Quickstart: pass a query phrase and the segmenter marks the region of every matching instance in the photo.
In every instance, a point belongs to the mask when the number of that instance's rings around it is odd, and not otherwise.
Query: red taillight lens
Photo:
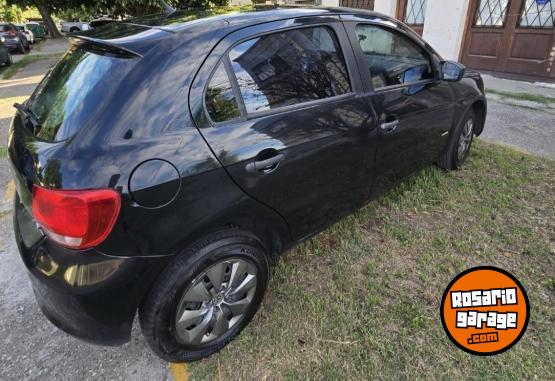
[[[12,30],[9,30],[5,32],[5,35],[14,36],[16,35],[16,31]]]
[[[69,248],[80,249],[92,247],[101,243],[112,230],[120,210],[121,202],[120,195],[112,189],[88,190],[50,190],[34,185],[33,190],[33,200],[32,204],[33,214],[37,222],[49,237],[60,244]]]

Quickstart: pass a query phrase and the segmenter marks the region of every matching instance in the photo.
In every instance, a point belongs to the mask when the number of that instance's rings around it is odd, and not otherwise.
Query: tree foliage
[[[160,12],[162,8],[159,0],[7,0],[8,5],[14,5],[18,6],[22,9],[26,9],[30,7],[36,7],[39,11],[53,37],[61,36],[51,16],[55,14],[64,18],[82,18],[103,13],[118,16],[140,16]],[[175,8],[181,9],[202,8],[207,8],[213,6],[220,6],[229,4],[229,0],[166,0],[166,2]]]

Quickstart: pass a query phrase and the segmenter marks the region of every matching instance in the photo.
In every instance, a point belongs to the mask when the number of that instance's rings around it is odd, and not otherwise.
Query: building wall
[[[448,3],[444,0],[427,0],[426,11],[426,16],[424,25],[423,38],[434,47],[443,58],[451,60],[458,60],[462,48],[468,10],[470,0],[450,0]]]
[[[374,11],[382,13],[388,15],[392,17],[396,17],[396,12],[398,0],[375,0],[374,7]]]
[[[340,6],[340,0],[320,0],[318,5],[325,7],[336,7]]]

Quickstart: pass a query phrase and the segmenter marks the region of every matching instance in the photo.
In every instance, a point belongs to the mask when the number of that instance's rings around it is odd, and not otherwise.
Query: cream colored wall
[[[445,59],[454,60],[458,60],[462,46],[465,28],[466,19],[470,0],[427,0],[426,13],[423,35],[423,38],[439,52]]]
[[[321,0],[319,6],[328,7],[339,7],[340,3],[340,1],[338,0]]]
[[[396,12],[398,0],[375,0],[374,7],[374,11],[378,12],[394,17],[396,16]]]

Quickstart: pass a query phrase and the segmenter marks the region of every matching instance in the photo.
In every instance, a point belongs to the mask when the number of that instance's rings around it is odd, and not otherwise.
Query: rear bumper
[[[52,242],[48,238],[37,236],[38,230],[30,231],[33,224],[32,218],[16,197],[14,208],[14,227],[17,244],[22,258],[29,271],[36,299],[43,313],[55,326],[72,335],[95,344],[110,345],[121,345],[129,340],[133,320],[140,301],[161,269],[170,259],[169,257],[151,258],[125,258],[109,257],[93,249],[78,251],[66,249]]]
[[[9,49],[16,49],[19,45],[19,40],[12,40],[6,39],[4,43]]]

